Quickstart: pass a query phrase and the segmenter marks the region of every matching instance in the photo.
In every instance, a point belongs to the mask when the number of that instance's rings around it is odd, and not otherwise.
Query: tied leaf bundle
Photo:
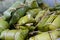
[[[3,40],[25,40],[26,37],[28,33],[28,29],[24,30],[6,30],[2,32],[0,38]]]
[[[30,38],[28,39],[31,40],[57,40],[60,35],[59,36],[59,31],[54,31],[50,32],[45,32],[37,35]]]

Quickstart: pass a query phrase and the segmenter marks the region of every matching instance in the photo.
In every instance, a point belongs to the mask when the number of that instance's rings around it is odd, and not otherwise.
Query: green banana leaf
[[[6,30],[2,32],[0,38],[3,40],[25,40],[25,39],[28,34],[28,29],[24,30],[20,30],[22,29],[18,30]]]
[[[36,22],[40,21],[43,16],[44,15],[46,11],[44,10],[41,11],[37,14],[35,18]]]
[[[48,32],[44,32],[46,33],[39,34],[30,38],[29,40],[51,40]]]
[[[52,23],[58,15],[56,15],[52,14],[45,23],[42,30],[43,30],[43,29],[47,31],[50,30],[49,27],[51,23],[52,25]]]
[[[39,7],[37,1],[35,0],[26,0],[25,3],[29,8],[35,8]]]
[[[54,20],[58,15],[56,15],[52,14],[49,18],[46,23],[52,23]]]
[[[44,25],[50,16],[49,11],[45,11],[45,12],[43,12],[43,14],[40,15],[43,16],[39,22],[38,21],[37,27],[40,31],[46,31],[47,30],[47,26],[46,29],[44,29]],[[44,30],[43,30],[44,29]]]
[[[27,15],[22,17],[21,17],[18,22],[17,24],[19,25],[23,25],[27,23],[31,23],[36,21],[34,19],[31,15]]]
[[[3,13],[3,17],[5,20],[10,18],[12,16],[13,12],[17,10],[17,9],[21,7],[20,5],[24,3],[24,0],[20,0],[16,2],[15,2],[12,6]]]
[[[9,27],[9,26],[8,22],[4,21],[5,20],[0,20],[0,33],[4,30],[8,29]]]
[[[46,31],[48,27],[47,27],[44,29],[44,25],[47,20],[48,20],[49,16],[44,18],[42,21],[39,22],[37,25],[37,27],[40,31]],[[44,30],[43,29],[44,29]]]
[[[39,8],[34,8],[36,9],[31,9],[27,11],[27,15],[32,15],[30,16],[35,17],[38,13],[38,12],[42,10]]]
[[[28,9],[28,7],[27,6],[23,6],[23,7],[17,10],[13,15],[9,23],[11,26],[11,24],[15,24],[21,17],[25,15],[25,14]]]
[[[42,33],[29,38],[29,40],[57,40],[60,32],[55,30],[56,31],[44,32]]]
[[[58,15],[54,21],[53,21],[49,27],[50,30],[54,30],[60,28],[60,15]]]
[[[52,31],[49,33],[52,40],[57,40],[60,32],[58,31]]]

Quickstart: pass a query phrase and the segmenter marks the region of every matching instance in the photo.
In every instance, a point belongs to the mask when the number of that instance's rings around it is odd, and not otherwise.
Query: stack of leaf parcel
[[[3,14],[0,18],[0,40],[58,40],[60,37],[60,6],[59,8],[57,4],[56,7],[52,8],[45,4],[41,1],[37,0],[20,0],[18,1],[17,1],[8,9],[4,12],[3,13]]]

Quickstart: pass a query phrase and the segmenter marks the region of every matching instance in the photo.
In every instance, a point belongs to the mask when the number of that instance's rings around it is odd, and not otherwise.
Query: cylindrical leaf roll
[[[16,11],[17,9],[21,7],[20,4],[21,6],[24,2],[24,0],[20,0],[16,2],[10,7],[10,8],[3,13],[3,17],[5,20],[10,18],[12,16],[12,12]]]
[[[23,30],[19,29],[21,30],[6,30],[1,33],[0,39],[5,40],[25,40],[26,36],[28,35],[28,31],[30,30],[27,29]]]

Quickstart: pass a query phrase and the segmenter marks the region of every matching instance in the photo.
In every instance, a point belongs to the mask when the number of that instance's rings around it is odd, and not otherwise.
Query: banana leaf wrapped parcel
[[[52,17],[48,19],[46,23],[46,24],[43,26],[45,30],[46,26],[48,30],[55,30],[60,28],[60,24],[59,26],[60,22],[60,15],[56,15],[54,16],[55,15],[51,16]]]
[[[31,23],[35,22],[34,18],[30,15],[26,15],[22,17],[21,17],[18,22],[17,24],[19,25],[23,25],[27,23]]]
[[[49,27],[50,30],[54,30],[55,29],[60,28],[60,16],[59,14]]]
[[[60,35],[59,34],[60,32],[58,31],[54,31],[50,32],[45,32],[37,35],[30,38],[28,39],[31,40],[57,40],[58,39]]]
[[[45,23],[42,21],[42,23],[40,22],[40,23],[38,23],[38,28],[39,30],[43,30],[44,31],[46,30],[46,31],[53,30],[60,28],[59,22],[60,23],[59,21],[60,17],[59,17],[60,15],[55,15],[55,14],[53,14],[48,18],[48,20],[45,21]],[[42,24],[43,22],[44,24]],[[42,24],[42,25],[41,25]],[[43,30],[44,29],[44,30]]]
[[[27,6],[23,5],[24,6],[20,5],[21,6],[23,6],[17,10],[16,11],[11,18],[9,24],[12,25],[10,24],[15,24],[21,17],[25,15],[26,12],[29,8]]]
[[[36,19],[38,23],[37,23],[36,27],[37,25],[38,30],[42,31],[46,31],[42,29],[44,29],[44,27],[43,27],[47,20],[49,19],[50,15],[49,11],[47,10],[48,11],[42,10],[44,11],[40,11],[38,15],[36,16],[35,20]],[[40,13],[42,15],[39,16]],[[39,20],[39,18],[40,18],[40,19]]]
[[[30,30],[27,29],[23,30],[19,29],[21,30],[6,30],[2,32],[0,38],[3,40],[25,40],[26,36],[28,35],[28,31]]]
[[[0,33],[5,30],[9,28],[9,25],[7,21],[3,20],[0,19]]]
[[[4,12],[2,17],[6,20],[10,18],[12,16],[13,12],[15,12],[18,8],[22,7],[19,5],[22,5],[24,2],[24,0],[20,0],[16,2],[15,2],[9,9]]]

